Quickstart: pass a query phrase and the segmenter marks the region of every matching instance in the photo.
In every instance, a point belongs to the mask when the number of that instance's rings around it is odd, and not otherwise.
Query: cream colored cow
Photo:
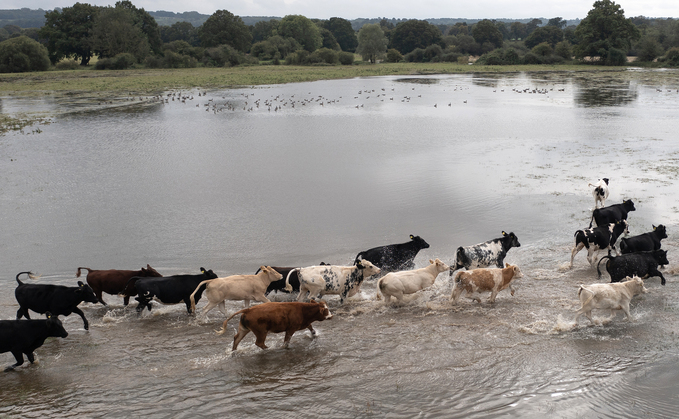
[[[612,317],[616,316],[614,310],[622,310],[625,314],[628,320],[632,320],[629,310],[629,306],[631,299],[636,295],[649,292],[644,286],[643,280],[637,276],[633,276],[626,281],[618,283],[600,284],[581,285],[578,293],[581,303],[581,308],[576,312],[575,323],[577,323],[579,317],[584,313],[593,324],[591,313],[592,309],[607,309],[611,310]]]
[[[396,298],[398,301],[402,301],[405,294],[411,294],[433,285],[437,276],[443,272],[449,270],[449,266],[437,258],[436,260],[429,260],[430,265],[424,268],[412,270],[393,272],[387,274],[378,281],[377,288],[384,296],[386,305],[390,302],[392,296]]]
[[[249,307],[250,300],[262,302],[269,302],[269,300],[265,295],[267,288],[271,282],[282,279],[282,275],[268,266],[262,266],[258,274],[252,275],[235,275],[227,277],[213,279],[204,281],[200,283],[190,298],[192,311],[195,311],[195,305],[194,296],[204,284],[206,286],[205,295],[208,300],[208,304],[203,310],[201,316],[204,320],[207,313],[212,309],[217,306],[226,317],[225,300],[243,300],[246,308]]]

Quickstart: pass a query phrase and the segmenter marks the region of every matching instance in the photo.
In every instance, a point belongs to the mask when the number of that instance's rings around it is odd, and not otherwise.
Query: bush
[[[106,69],[114,70],[129,69],[137,63],[135,56],[129,53],[121,53],[111,58],[100,59],[95,65],[95,70],[108,70]]]
[[[489,53],[485,54],[478,59],[477,63],[481,64],[490,65],[509,65],[520,64],[521,60],[517,52],[512,48],[507,49],[498,49]]]
[[[79,68],[80,68],[80,66],[78,62],[74,60],[65,60],[61,61],[55,65],[55,69],[60,70],[75,70]]]
[[[540,58],[532,52],[529,52],[524,55],[522,62],[524,64],[541,64],[542,62]]]
[[[561,57],[566,60],[571,60],[572,58],[572,51],[570,47],[570,43],[567,41],[562,41],[558,43],[557,43],[554,49],[554,54]]]
[[[354,62],[355,57],[353,53],[344,51],[340,52],[339,51],[338,58],[339,62],[343,65],[352,65]]]
[[[212,67],[225,67],[234,66],[251,61],[246,59],[244,53],[238,51],[229,45],[219,45],[221,46],[205,49],[201,60],[205,66]],[[252,58],[256,61],[258,60]]]
[[[540,57],[546,57],[552,54],[553,50],[550,44],[546,42],[542,42],[532,48],[531,51],[534,54]]]
[[[398,50],[391,48],[393,49],[388,49],[386,57],[386,62],[394,63],[399,62],[403,60],[403,56]]]
[[[308,64],[308,58],[310,54],[307,50],[299,50],[294,52],[287,55],[285,61],[285,65],[297,65]]]
[[[197,65],[197,61],[195,58],[185,55],[166,50],[163,60],[163,68],[195,68]]]
[[[438,57],[440,57],[443,53],[443,51],[441,47],[437,44],[434,44],[427,46],[425,50],[424,51],[424,60],[428,62],[437,61],[438,61]]]
[[[25,36],[20,36],[0,42],[0,73],[6,73],[36,71],[45,71],[49,69],[50,65],[49,56],[46,47],[34,40]]]
[[[679,67],[679,48],[675,47],[674,47],[669,50],[668,50],[666,54],[663,58],[663,61],[668,65],[674,67]]]
[[[334,50],[327,48],[320,48],[312,53],[309,57],[310,63],[318,63],[337,64],[339,63],[338,52]]]
[[[405,61],[410,62],[424,62],[425,56],[424,54],[425,50],[420,48],[417,48],[412,51],[404,56]]]
[[[618,66],[627,65],[627,59],[625,51],[615,48],[611,48],[604,54],[602,54],[603,60],[604,65]]]
[[[457,52],[446,52],[448,53],[444,53],[439,57],[439,61],[444,62],[458,62],[460,57],[463,55]]]

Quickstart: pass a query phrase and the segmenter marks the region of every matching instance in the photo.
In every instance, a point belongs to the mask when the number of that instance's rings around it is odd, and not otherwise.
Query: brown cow
[[[228,321],[238,314],[242,314],[240,319],[238,331],[234,338],[232,350],[236,350],[240,341],[251,331],[255,334],[256,338],[255,344],[262,349],[266,349],[265,340],[268,332],[278,333],[285,332],[284,347],[287,348],[294,332],[308,328],[315,338],[316,333],[311,324],[312,322],[333,319],[325,300],[318,301],[312,300],[308,303],[292,302],[271,302],[265,303],[238,311],[224,321],[221,329],[216,333],[220,335],[226,331]]]
[[[451,299],[454,305],[462,293],[466,291],[469,298],[481,302],[480,297],[480,292],[492,292],[488,302],[493,304],[499,291],[509,287],[512,295],[514,295],[514,289],[511,283],[516,279],[523,277],[519,267],[515,265],[506,264],[506,268],[484,268],[467,271],[459,271],[455,276]]]
[[[127,287],[128,282],[134,277],[161,277],[163,276],[148,264],[147,267],[140,270],[117,270],[113,269],[107,270],[94,270],[84,267],[79,267],[75,277],[80,277],[82,268],[88,270],[87,278],[87,282],[94,292],[97,298],[102,304],[107,305],[103,300],[102,295],[102,291],[112,295],[117,295],[124,292],[124,306],[128,305],[130,296],[138,295],[134,283]]]

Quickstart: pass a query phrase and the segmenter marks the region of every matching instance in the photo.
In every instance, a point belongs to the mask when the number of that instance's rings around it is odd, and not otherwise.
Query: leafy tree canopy
[[[539,44],[546,42],[546,43],[550,44],[552,48],[559,42],[563,41],[563,31],[556,26],[545,26],[538,28],[534,31],[526,38],[524,42],[527,47],[532,49]]]
[[[423,20],[412,19],[397,25],[391,32],[391,44],[393,48],[404,54],[412,51],[417,48],[423,49],[430,45],[440,42],[442,38],[442,34],[438,27]]]
[[[215,47],[219,45],[229,45],[239,51],[245,52],[249,49],[252,40],[252,36],[247,26],[243,23],[242,19],[226,10],[218,10],[212,14],[200,28],[200,37],[202,46],[207,47]]]
[[[116,1],[115,8],[128,10],[132,13],[134,25],[140,28],[142,32],[146,35],[147,40],[150,47],[154,53],[160,53],[162,45],[162,41],[160,35],[160,31],[157,23],[151,15],[142,8],[138,8],[129,0]]]
[[[47,40],[47,48],[50,60],[54,64],[65,58],[80,59],[83,66],[88,65],[93,54],[89,37],[100,8],[86,3],[76,3],[71,7],[66,7],[61,10],[50,11],[45,14],[46,20],[45,25],[40,29],[39,34],[42,38]]]
[[[388,42],[379,24],[366,24],[359,30],[358,37],[358,46],[356,52],[362,55],[363,59],[368,61],[371,63],[375,63],[378,57],[386,52]]]
[[[472,35],[475,41],[479,44],[490,43],[496,48],[501,48],[503,44],[503,37],[501,32],[493,22],[487,19],[485,19],[472,26]]]
[[[351,22],[345,19],[337,17],[333,17],[324,22],[324,27],[331,32],[338,43],[342,51],[354,52],[358,44],[357,36],[351,25]]]
[[[97,17],[96,22],[92,30],[90,39],[93,51],[102,58],[112,58],[119,54],[126,53],[132,54],[139,62],[149,54],[150,49],[147,36],[136,22],[135,16],[132,11],[126,8],[112,7],[106,7],[101,9]]]
[[[611,60],[615,57],[615,63],[620,65],[619,51],[627,52],[631,45],[631,41],[639,38],[640,34],[638,30],[630,20],[625,18],[623,9],[617,4],[610,0],[597,0],[592,7],[586,18],[582,20],[576,29],[575,34],[579,41],[575,49],[576,56],[580,57],[589,56],[599,56],[604,64],[615,64]]]
[[[290,37],[294,39],[307,51],[312,52],[319,48],[323,45],[323,38],[320,29],[309,19],[301,15],[286,15],[281,21],[277,31],[283,37]]]

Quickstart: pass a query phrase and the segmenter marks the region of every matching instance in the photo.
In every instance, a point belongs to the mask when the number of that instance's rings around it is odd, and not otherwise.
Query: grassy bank
[[[536,72],[547,71],[619,71],[620,69],[579,65],[565,66],[530,65],[524,66],[472,66],[453,63],[397,63],[389,64],[342,66],[256,66],[225,68],[162,69],[145,69],[110,71],[97,71],[89,69],[0,75],[0,96],[33,96],[86,93],[99,95],[116,94],[157,94],[171,89],[206,88],[226,88],[239,86],[305,82],[318,80],[391,75],[435,74],[448,74],[481,72],[500,73],[526,71]]]

